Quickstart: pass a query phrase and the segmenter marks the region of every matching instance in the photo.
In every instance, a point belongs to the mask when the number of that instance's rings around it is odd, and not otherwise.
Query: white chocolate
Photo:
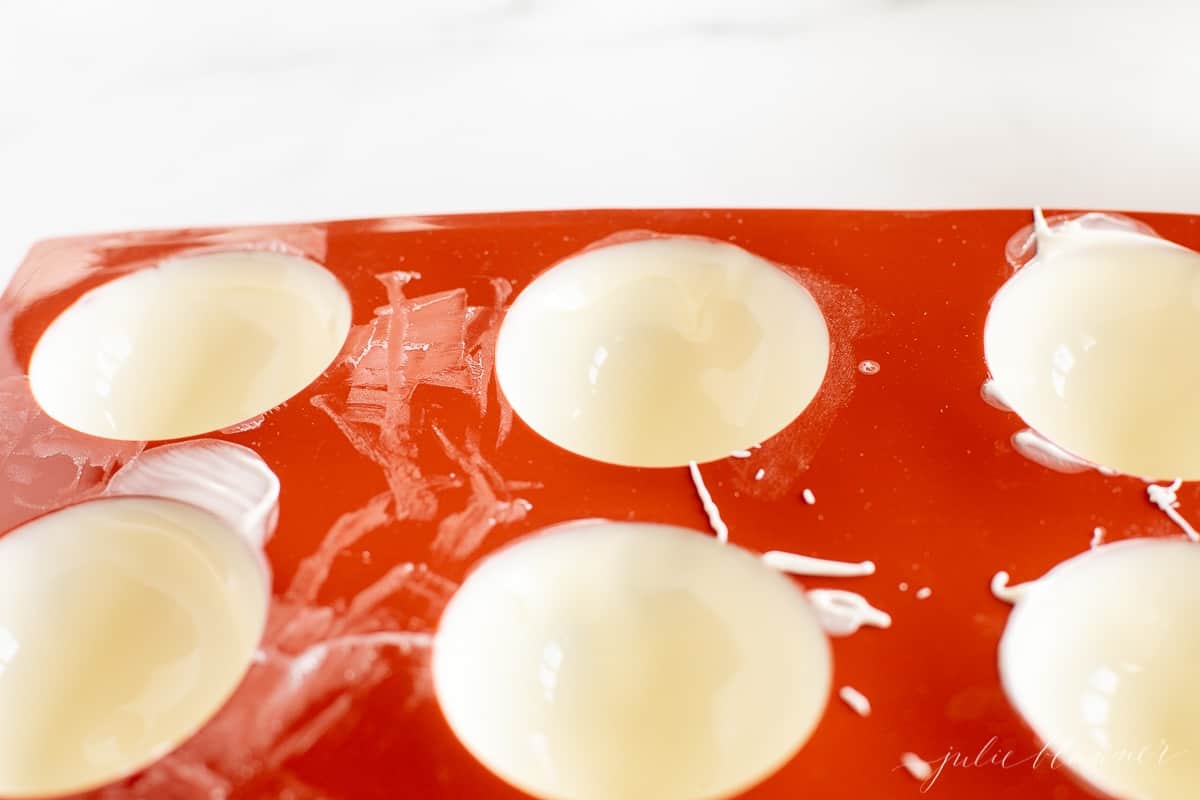
[[[919,781],[927,781],[933,774],[933,770],[931,764],[916,754],[909,752],[901,754],[901,766],[915,779]]]
[[[485,560],[468,578],[448,606],[434,640],[433,679],[443,712],[462,743],[493,772],[535,797],[581,800],[687,800],[731,797],[774,772],[804,744],[821,717],[831,689],[830,646],[800,588],[746,551],[695,531],[660,525],[591,521],[553,528],[520,541]]]
[[[105,495],[138,495],[173,499],[205,508],[243,536],[253,547],[260,549],[273,532],[278,519],[279,479],[256,452],[243,446],[217,439],[192,439],[145,450],[115,473],[104,488]]]
[[[1194,798],[1200,778],[1200,696],[1195,689],[1195,665],[1200,662],[1200,625],[1195,614],[1200,607],[1200,545],[1177,540],[1141,539],[1103,545],[1066,561],[1035,582],[1024,584],[1001,640],[999,655],[1002,683],[1011,702],[1060,761],[1097,788],[1116,797],[1182,800]]]
[[[830,361],[829,333],[819,307],[804,286],[777,266],[730,244],[688,237],[650,239],[591,249],[564,261],[539,276],[519,294],[503,321],[497,344],[496,377],[518,416],[539,434],[569,451],[598,460],[633,466],[677,466],[720,459],[750,448],[786,427],[814,399]]]
[[[696,462],[690,462],[689,471],[696,491],[709,522],[711,528],[719,541],[726,544],[730,538],[728,528],[721,515],[719,508],[713,499]]]
[[[73,793],[118,779],[157,760],[194,733],[231,694],[251,662],[266,620],[269,584],[258,553],[213,515],[177,501],[136,497],[116,497],[82,503],[34,520],[0,539],[0,709],[0,796],[40,796]]]
[[[28,368],[33,395],[50,416],[68,426],[92,435],[125,440],[162,440],[207,433],[240,423],[278,406],[312,382],[337,357],[350,327],[350,303],[344,288],[326,269],[305,259],[269,252],[227,252],[170,259],[115,279],[87,292],[51,323],[36,346]]]
[[[845,685],[840,688],[838,694],[840,699],[856,713],[863,718],[870,716],[872,708],[869,699],[863,693],[851,686]]]
[[[863,625],[882,629],[890,628],[892,621],[890,614],[875,607],[863,596],[852,591],[827,589],[815,589],[807,591],[807,596],[816,611],[820,625],[830,636],[839,637],[849,636],[856,633]]]
[[[875,573],[876,567],[873,561],[849,562],[817,558],[785,551],[771,550],[762,555],[763,561],[774,569],[793,575],[812,577],[849,577],[868,576]]]
[[[993,299],[985,330],[985,353],[997,393],[1029,426],[1068,453],[1089,462],[1132,475],[1163,479],[1200,477],[1200,415],[1193,413],[1193,400],[1200,391],[1200,361],[1195,358],[1195,342],[1200,340],[1200,254],[1165,240],[1093,215],[1050,228],[1039,224],[1036,256],[1010,279]]]

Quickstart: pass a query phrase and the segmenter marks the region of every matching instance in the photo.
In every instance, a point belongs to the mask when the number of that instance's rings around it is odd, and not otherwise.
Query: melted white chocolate
[[[871,705],[869,700],[863,693],[851,686],[846,685],[841,687],[838,693],[841,700],[861,717],[868,717],[871,712]]]
[[[39,796],[73,793],[117,779],[160,758],[196,731],[232,693],[251,661],[265,623],[269,586],[256,551],[214,515],[178,501],[140,497],[115,497],[85,502],[37,519],[0,539],[0,757],[0,795]]]
[[[820,577],[851,577],[868,576],[875,573],[876,567],[873,561],[851,562],[824,559],[783,551],[772,550],[764,553],[762,557],[765,563],[779,571],[799,576]]]
[[[542,273],[519,294],[506,315],[497,342],[496,375],[516,414],[535,431],[565,449],[593,459],[632,466],[664,467],[745,455],[745,451],[786,427],[812,401],[825,375],[830,351],[828,328],[814,299],[801,283],[774,264],[727,243],[691,237],[660,237],[587,249]]]
[[[919,781],[927,781],[933,774],[933,770],[931,764],[916,754],[909,752],[901,754],[901,764],[906,771],[915,779]]]
[[[1200,391],[1200,362],[1195,357],[1195,342],[1200,340],[1200,254],[1117,220],[1094,214],[1048,226],[1039,214],[1036,234],[1037,254],[1008,281],[993,299],[985,330],[985,352],[996,392],[1028,425],[1070,456],[1132,475],[1163,479],[1200,477],[1200,415],[1194,414],[1192,400]]]
[[[350,326],[350,303],[344,288],[325,268],[302,258],[269,252],[228,252],[173,258],[117,278],[87,292],[50,324],[35,348],[29,366],[30,385],[36,399],[50,416],[70,427],[100,437],[128,440],[162,440],[209,433],[253,418],[287,400],[319,376],[339,352]]]
[[[830,636],[841,637],[852,635],[864,626],[886,629],[891,626],[892,620],[889,614],[871,605],[868,599],[857,593],[844,590],[814,589],[807,592],[808,599],[816,610],[821,626]]]
[[[1192,800],[1200,783],[1200,695],[1195,690],[1195,666],[1200,660],[1200,628],[1195,621],[1200,602],[1200,545],[1178,540],[1142,539],[1118,542],[1091,549],[1063,563],[1033,583],[1023,585],[1001,641],[999,655],[1002,682],[1009,699],[1058,759],[1095,787],[1115,797]]]
[[[721,515],[719,508],[713,499],[700,471],[699,467],[694,461],[689,464],[689,471],[693,484],[709,522],[711,528],[719,541],[725,544],[729,539],[729,533],[728,528]]]
[[[493,772],[535,797],[580,800],[688,800],[731,797],[771,774],[801,747],[821,717],[831,687],[830,647],[800,589],[748,552],[691,530],[659,525],[591,521],[554,528],[522,540],[489,557],[468,578],[446,609],[434,642],[433,671],[437,695],[446,718],[463,744]]]

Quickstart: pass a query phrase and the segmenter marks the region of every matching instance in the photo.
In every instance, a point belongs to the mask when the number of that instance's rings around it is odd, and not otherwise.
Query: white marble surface
[[[1200,211],[1200,62],[1196,48],[1200,3],[1155,1],[1110,3],[1069,0],[606,0],[399,0],[394,2],[209,0],[202,3],[120,0],[109,3],[0,0],[0,282],[36,238],[74,232],[143,227],[475,210],[613,205],[734,205],[914,207],[1045,205]]]

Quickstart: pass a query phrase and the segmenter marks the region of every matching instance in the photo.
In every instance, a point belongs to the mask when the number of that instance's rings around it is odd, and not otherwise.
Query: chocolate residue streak
[[[265,420],[265,414],[260,414],[249,419],[220,430],[220,433],[227,434],[233,434],[245,432],[257,429],[262,425]]]
[[[424,231],[441,229],[447,227],[433,218],[417,217],[389,217],[357,221],[365,231],[382,232],[398,233]]]
[[[315,552],[306,557],[300,564],[285,595],[289,600],[304,603],[315,602],[320,589],[324,584],[339,553],[352,546],[369,533],[385,526],[393,520],[389,510],[393,497],[389,491],[373,497],[364,507],[342,514],[331,528]]]
[[[404,272],[393,272],[378,276],[388,291],[389,304],[378,311],[368,324],[351,329],[344,352],[344,364],[350,368],[348,393],[344,402],[334,395],[318,395],[311,402],[327,414],[357,451],[380,466],[392,493],[396,519],[431,519],[438,508],[433,488],[424,478],[417,462],[417,447],[410,434],[412,394],[421,383],[459,388],[463,384],[466,313],[466,294],[463,289],[439,293],[410,301],[404,297],[404,286],[420,275]]]
[[[794,422],[778,434],[763,442],[752,459],[737,459],[731,462],[739,490],[767,500],[779,499],[795,493],[839,412],[849,404],[858,380],[867,379],[858,372],[858,360],[854,350],[856,341],[866,326],[871,310],[853,290],[807,271],[781,266],[810,292],[824,315],[830,334],[830,357],[825,379],[813,400]],[[755,475],[763,463],[770,466],[763,478],[756,480]]]
[[[431,548],[435,561],[456,561],[467,557],[481,545],[490,531],[498,525],[519,521],[533,508],[525,499],[511,497],[510,491],[518,486],[506,483],[496,470],[481,456],[476,435],[469,431],[464,450],[455,446],[440,428],[435,426],[435,431],[448,457],[457,463],[468,478],[471,494],[467,507],[443,518]]]
[[[491,282],[493,293],[492,307],[471,307],[468,311],[467,341],[473,343],[465,356],[473,379],[472,389],[481,417],[486,415],[488,407],[488,387],[494,366],[497,340],[504,310],[512,293],[512,286],[506,279],[492,278]],[[513,408],[502,396],[498,394],[497,410],[498,424],[496,447],[502,444],[511,430],[513,421]]]
[[[23,375],[12,341],[12,335],[14,320],[14,312],[7,308],[0,308],[0,380]]]
[[[117,470],[143,450],[145,442],[124,442],[91,437],[61,425],[45,414],[34,399],[26,376],[13,376],[0,379],[0,483],[8,489],[0,495],[0,532],[67,504],[99,494],[107,481]]]
[[[467,508],[443,518],[433,552],[440,558],[464,558],[476,549],[495,525],[522,519],[530,504],[510,496],[511,489],[483,457],[479,445],[483,418],[486,414],[501,309],[512,292],[508,281],[493,279],[492,307],[469,306],[466,289],[456,289],[408,299],[404,289],[420,275],[412,272],[391,272],[378,276],[388,292],[388,305],[378,309],[370,323],[351,329],[341,362],[349,371],[349,391],[344,401],[332,394],[317,395],[311,401],[331,418],[354,448],[381,467],[391,493],[391,508],[377,512],[397,520],[432,520],[438,511],[438,491],[462,485],[460,479],[452,475],[426,476],[420,468],[418,445],[412,435],[412,398],[419,386],[433,386],[453,390],[472,398],[480,417],[480,427],[464,431],[462,445],[457,445],[433,422],[444,453],[460,466],[470,485],[471,495]],[[512,410],[501,400],[498,442],[503,440],[511,426]],[[387,523],[387,518],[370,521],[372,529]],[[308,567],[320,570],[315,561]]]

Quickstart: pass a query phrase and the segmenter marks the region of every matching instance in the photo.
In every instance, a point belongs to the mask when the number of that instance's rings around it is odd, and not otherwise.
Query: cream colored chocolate
[[[1140,539],[1099,546],[1065,562],[1040,579],[1022,585],[1002,639],[999,654],[1001,678],[1009,699],[1047,746],[1041,765],[1048,768],[1057,754],[1059,768],[1068,767],[1103,792],[1131,800],[1192,800],[1200,783],[1200,693],[1195,692],[1195,665],[1200,663],[1200,626],[1196,615],[1200,605],[1200,545],[1183,541]]]
[[[761,442],[787,426],[812,401],[825,375],[830,354],[829,333],[819,307],[804,286],[777,266],[730,244],[689,237],[669,237],[605,246],[570,257],[536,278],[516,299],[502,324],[497,347],[497,378],[517,414],[538,433],[567,450],[602,461],[635,466],[679,466],[718,459]]]
[[[822,716],[831,687],[831,648],[800,588],[750,553],[695,531],[663,525],[590,521],[553,528],[517,542],[485,560],[468,578],[447,608],[434,641],[433,672],[437,696],[450,725],[464,745],[495,774],[536,797],[571,800],[692,800],[731,797],[771,774],[803,745]]]
[[[1194,399],[1200,391],[1200,360],[1195,355],[1200,336],[1200,254],[1160,238],[1095,214],[1054,226],[1038,223],[1036,256],[1010,279],[993,299],[985,330],[985,353],[997,393],[1027,424],[1060,448],[1097,465],[1148,478],[1200,478],[1200,415],[1194,412]]]
[[[193,734],[231,694],[250,663],[265,623],[269,589],[259,555],[236,533],[208,513],[177,501],[123,496],[85,502],[37,519],[0,539],[0,763],[0,795],[18,797],[59,795],[98,786],[150,764]]]
[[[277,406],[313,381],[336,358],[350,327],[350,302],[340,282],[321,266],[301,258],[269,252],[226,252],[168,259],[158,265],[122,276],[85,293],[49,326],[34,350],[28,371],[34,396],[51,417],[75,429],[102,437],[130,440],[159,440],[202,434],[237,424]]]

